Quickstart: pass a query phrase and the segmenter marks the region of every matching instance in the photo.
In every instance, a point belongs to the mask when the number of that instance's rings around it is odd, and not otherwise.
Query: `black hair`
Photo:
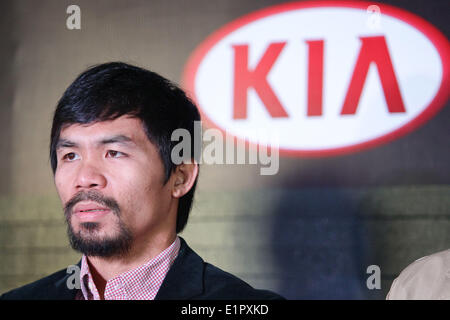
[[[193,146],[198,135],[194,134],[194,121],[200,121],[200,115],[196,106],[178,86],[156,73],[145,69],[120,62],[111,62],[94,66],[81,73],[66,90],[58,103],[54,114],[51,132],[50,153],[50,159],[53,173],[55,173],[57,165],[56,148],[62,127],[71,124],[85,124],[113,120],[124,115],[132,116],[141,120],[145,131],[150,141],[157,146],[165,171],[165,184],[177,166],[171,161],[171,152],[177,141],[171,141],[172,132],[176,129],[181,128],[189,131],[191,139],[191,146]],[[196,179],[193,186],[187,194],[180,198],[177,212],[176,233],[181,232],[186,225],[192,204],[197,181]],[[191,159],[196,159],[193,148],[191,148]]]

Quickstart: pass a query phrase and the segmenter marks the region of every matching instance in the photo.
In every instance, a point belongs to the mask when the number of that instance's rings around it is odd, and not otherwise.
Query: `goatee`
[[[65,204],[64,212],[67,224],[67,231],[70,243],[73,249],[87,256],[106,257],[114,257],[126,255],[130,250],[133,238],[131,233],[121,219],[121,213],[120,208],[116,200],[110,197],[106,197],[97,191],[92,190],[84,192],[79,192]],[[116,215],[119,219],[117,227],[118,233],[113,237],[99,237],[97,234],[101,226],[99,222],[86,222],[80,223],[78,232],[75,232],[71,223],[71,219],[73,212],[73,208],[79,201],[92,201],[110,209],[112,213]]]

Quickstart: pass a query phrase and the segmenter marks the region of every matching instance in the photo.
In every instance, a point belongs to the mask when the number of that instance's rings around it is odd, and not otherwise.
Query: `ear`
[[[198,175],[199,169],[197,163],[193,162],[191,163],[183,163],[177,166],[173,175],[172,196],[176,198],[180,198],[190,191]]]

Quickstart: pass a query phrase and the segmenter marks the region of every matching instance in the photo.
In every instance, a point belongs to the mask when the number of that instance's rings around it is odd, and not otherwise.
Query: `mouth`
[[[100,205],[97,203],[91,202],[87,203],[85,202],[81,202],[75,206],[73,212],[79,219],[84,221],[89,220],[93,220],[102,217],[111,212],[111,209],[108,208]]]

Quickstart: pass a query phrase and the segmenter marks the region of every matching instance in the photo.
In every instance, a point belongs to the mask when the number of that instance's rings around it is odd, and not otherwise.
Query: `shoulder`
[[[233,275],[220,269],[213,265],[206,262],[188,246],[184,239],[180,237],[181,245],[179,253],[173,264],[167,274],[155,299],[160,300],[181,300],[190,299],[201,300],[252,300],[275,299],[284,299],[280,296],[270,291],[255,289],[244,281]]]
[[[260,290],[254,288],[244,281],[233,275],[220,269],[214,265],[204,262],[204,292],[202,298],[213,299],[231,299],[260,300],[279,300],[284,298],[273,292],[266,290]]]
[[[66,269],[62,269],[50,275],[28,284],[18,288],[12,290],[5,293],[0,296],[0,300],[29,300],[52,299],[57,299],[57,296],[54,296],[54,292],[56,292],[56,288],[57,284],[62,282],[67,277],[67,273]]]
[[[450,250],[445,250],[419,259],[412,263],[402,271],[398,277],[394,281],[388,294],[387,299],[439,299],[444,297],[450,290]]]

